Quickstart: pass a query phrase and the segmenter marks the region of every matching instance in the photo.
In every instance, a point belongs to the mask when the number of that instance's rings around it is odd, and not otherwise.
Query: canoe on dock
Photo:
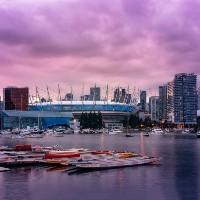
[[[159,157],[152,157],[142,156],[140,157],[135,157],[123,159],[119,159],[107,160],[109,159],[94,161],[93,162],[86,164],[81,164],[81,163],[76,165],[77,170],[101,170],[106,169],[121,168],[134,166],[150,164],[155,163],[161,160],[163,158]]]

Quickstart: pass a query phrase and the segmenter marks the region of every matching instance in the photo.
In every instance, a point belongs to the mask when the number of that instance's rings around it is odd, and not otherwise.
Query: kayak
[[[60,153],[54,154],[51,153],[51,154],[48,153],[44,155],[43,159],[47,159],[62,158],[69,158],[76,157],[80,157],[80,153],[64,153],[58,154]]]

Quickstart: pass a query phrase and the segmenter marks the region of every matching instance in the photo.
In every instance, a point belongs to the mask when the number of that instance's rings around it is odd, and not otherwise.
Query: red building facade
[[[26,111],[28,110],[29,96],[29,88],[27,87],[22,88],[12,87],[7,87],[9,88],[4,88],[3,92],[4,98],[4,105],[3,109],[6,110],[19,110]]]

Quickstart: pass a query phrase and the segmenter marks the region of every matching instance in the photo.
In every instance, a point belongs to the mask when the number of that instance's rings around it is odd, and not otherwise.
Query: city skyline
[[[0,40],[1,52],[0,56],[1,82],[1,97],[3,89],[8,86],[27,87],[34,88],[36,84],[39,88],[46,88],[46,84],[50,87],[56,89],[59,84],[69,92],[71,84],[75,93],[81,94],[83,83],[87,89],[95,85],[102,87],[108,84],[112,88],[119,85],[124,87],[131,86],[136,86],[142,90],[151,90],[153,95],[158,93],[158,87],[173,80],[174,74],[181,73],[193,73],[200,76],[199,59],[200,48],[199,46],[198,37],[200,30],[199,14],[198,9],[200,2],[196,0],[186,1],[188,0],[167,1],[167,2],[151,0],[118,0],[108,1],[104,0],[100,1],[86,0],[60,0],[55,2],[51,0],[37,1],[29,0],[31,1],[18,0],[12,1],[0,0],[0,15],[2,23],[0,25]],[[197,78],[197,89],[200,85],[200,82]]]

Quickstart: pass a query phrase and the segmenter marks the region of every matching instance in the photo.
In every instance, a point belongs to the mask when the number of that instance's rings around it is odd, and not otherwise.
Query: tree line
[[[138,115],[134,115],[132,114],[128,117],[124,118],[124,119],[122,122],[124,127],[137,128],[147,127],[151,127],[156,126],[164,128],[173,128],[174,125],[173,124],[166,121],[163,122],[165,123],[161,123],[156,121],[152,121],[149,117],[145,118],[145,120],[140,119]],[[102,116],[101,112],[95,113],[97,112],[93,112],[88,113],[82,113],[79,120],[80,121],[80,125],[83,129],[87,128],[96,129],[100,129],[104,127]],[[197,125],[193,128],[197,129],[200,129],[200,117],[198,117],[197,120]]]
[[[97,112],[91,112],[89,113],[82,113],[79,120],[80,121],[80,125],[82,129],[90,128],[93,129],[101,129],[103,127],[103,123],[102,116],[101,112],[95,113]]]
[[[140,119],[138,115],[135,115],[131,114],[128,119],[123,121],[123,126],[125,127],[136,128],[140,128],[144,126],[145,127],[150,127],[152,126],[152,122],[150,118],[145,118],[144,122],[142,119]]]

